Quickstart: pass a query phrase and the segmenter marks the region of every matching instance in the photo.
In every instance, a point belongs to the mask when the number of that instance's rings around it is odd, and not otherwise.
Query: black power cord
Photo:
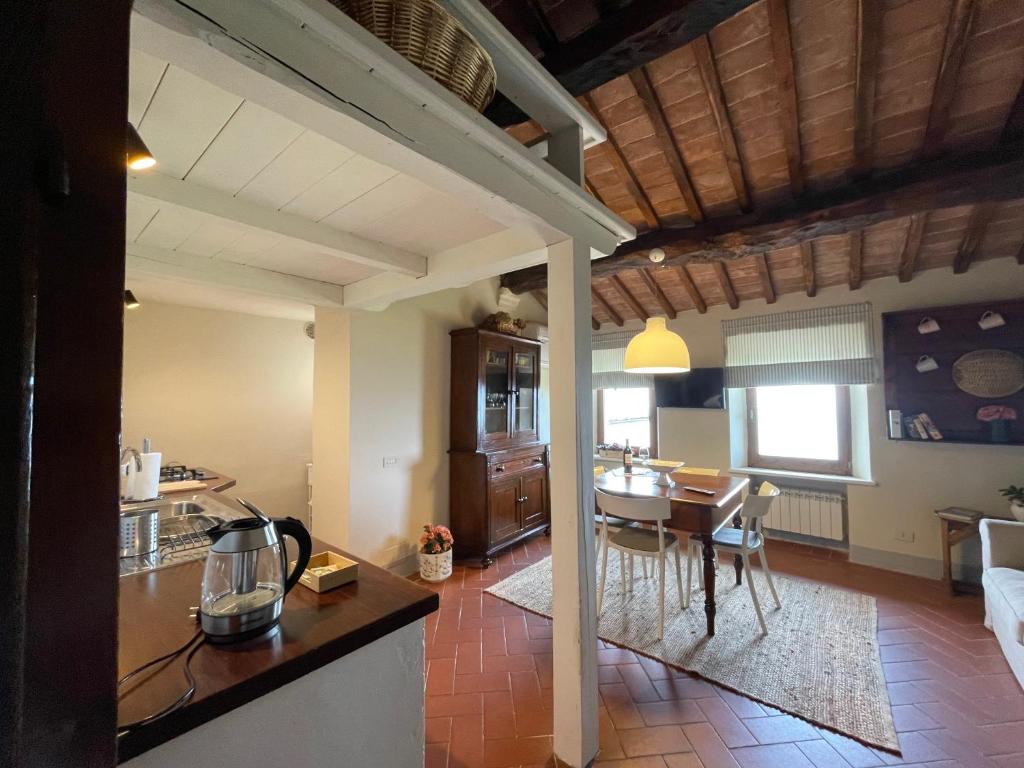
[[[196,680],[190,669],[190,663],[194,655],[206,642],[204,637],[199,643],[195,644],[188,653],[184,667],[184,673],[189,686],[185,693],[171,704],[160,711],[133,722],[118,726],[118,735],[122,736],[130,731],[147,725],[179,709],[191,700],[196,690]],[[189,649],[202,634],[202,630],[198,629],[192,637],[183,645],[174,651],[152,660],[121,677],[118,681],[118,687],[137,675],[159,663],[173,659],[177,657]]]

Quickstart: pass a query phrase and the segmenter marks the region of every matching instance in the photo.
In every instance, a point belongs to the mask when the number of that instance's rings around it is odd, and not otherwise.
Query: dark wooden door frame
[[[5,186],[0,215],[3,249],[0,261],[0,537],[4,550],[0,566],[0,766],[113,766],[116,762],[117,473],[120,420],[124,261],[125,191],[124,147],[127,100],[130,0],[95,0],[89,3],[43,0],[12,6],[0,33],[0,178]]]

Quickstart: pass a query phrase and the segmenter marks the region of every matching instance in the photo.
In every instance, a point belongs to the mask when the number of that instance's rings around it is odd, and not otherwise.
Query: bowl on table
[[[685,466],[684,462],[669,460],[649,459],[647,465],[650,469],[658,474],[655,484],[664,487],[673,487],[675,484],[670,475]]]

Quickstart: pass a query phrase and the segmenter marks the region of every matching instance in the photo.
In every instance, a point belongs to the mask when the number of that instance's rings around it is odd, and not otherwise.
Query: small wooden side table
[[[941,539],[943,559],[943,581],[952,596],[960,592],[966,592],[976,594],[981,591],[980,585],[967,582],[955,581],[952,577],[952,560],[951,555],[952,547],[978,534],[980,520],[996,516],[981,512],[957,507],[950,507],[934,511],[939,520],[941,527]]]

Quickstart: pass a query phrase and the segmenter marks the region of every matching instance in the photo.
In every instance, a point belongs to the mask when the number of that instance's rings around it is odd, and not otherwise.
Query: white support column
[[[554,752],[562,762],[575,768],[585,768],[598,752],[598,709],[593,460],[591,373],[591,306],[590,247],[578,240],[568,240],[548,248],[548,287],[551,395],[551,472],[554,680]]]
[[[312,442],[313,464],[313,536],[335,546],[346,548],[349,542],[350,490],[349,476],[350,470],[350,311],[318,306],[315,310],[315,329]]]

